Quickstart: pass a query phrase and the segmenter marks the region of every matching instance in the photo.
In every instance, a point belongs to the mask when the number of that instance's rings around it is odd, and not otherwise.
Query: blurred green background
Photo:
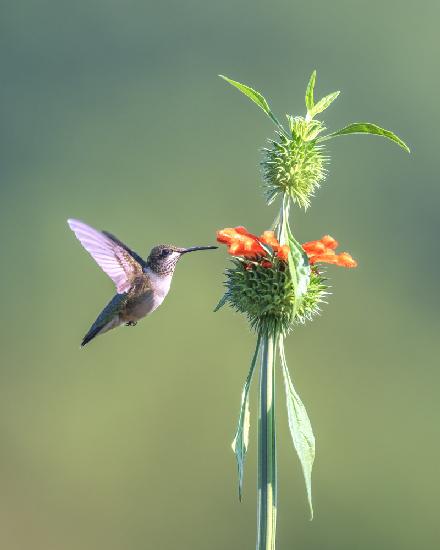
[[[211,313],[221,294],[226,251],[188,256],[179,264],[171,292],[162,308],[135,328],[110,332],[80,352],[79,341],[113,292],[113,285],[76,241],[65,222],[69,216],[113,232],[142,255],[160,241],[184,246],[214,243],[216,228],[242,224],[257,233],[270,226],[276,210],[265,206],[260,190],[259,151],[274,129],[259,109],[215,76],[220,72],[262,90],[277,113],[303,114],[305,85],[313,68],[318,68],[317,96],[341,89],[342,95],[323,117],[332,131],[358,119],[376,122],[397,132],[413,148],[411,157],[390,142],[368,135],[330,141],[331,172],[308,213],[295,213],[294,228],[302,242],[330,233],[360,262],[357,271],[330,269],[333,292],[324,315],[289,338],[286,351],[296,385],[309,410],[318,442],[313,484],[316,519],[310,524],[300,468],[289,439],[280,384],[279,431],[279,549],[338,550],[438,548],[439,463],[438,350],[438,218],[440,195],[438,179],[439,2],[263,1],[176,1],[161,2],[98,0],[20,2],[1,0],[0,46],[2,297],[0,395],[0,547],[9,550],[109,550],[254,548],[256,511],[256,393],[252,399],[252,438],[245,476],[245,501],[237,502],[235,461],[230,446],[238,413],[240,393],[255,342],[243,319],[229,311]]]

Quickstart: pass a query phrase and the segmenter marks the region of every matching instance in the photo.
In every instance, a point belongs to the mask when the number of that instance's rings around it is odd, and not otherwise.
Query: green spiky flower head
[[[328,288],[325,280],[316,268],[311,270],[306,292],[298,302],[293,281],[286,263],[278,260],[274,261],[270,266],[264,262],[249,262],[236,258],[232,262],[232,266],[226,270],[226,278],[225,282],[226,292],[218,307],[227,304],[237,311],[245,315],[252,326],[257,332],[261,330],[274,334],[280,331],[285,334],[291,330],[294,325],[310,320],[320,311],[320,305],[324,300]]]
[[[292,242],[283,246],[279,243],[273,231],[266,231],[259,237],[250,233],[243,227],[221,229],[217,234],[218,241],[227,245],[229,253],[234,256],[231,267],[226,270],[225,294],[216,309],[226,304],[247,317],[252,327],[258,332],[263,332],[274,335],[278,333],[286,334],[296,323],[303,323],[319,311],[319,307],[327,292],[326,282],[316,267],[310,265],[304,250]]]
[[[372,123],[360,122],[352,123],[339,130],[326,135],[321,135],[325,128],[322,122],[316,119],[318,115],[328,108],[339,95],[339,91],[328,94],[315,103],[314,92],[317,71],[313,71],[307,86],[305,97],[306,111],[305,117],[287,115],[287,128],[281,124],[270,108],[268,102],[261,93],[248,86],[221,75],[223,79],[235,87],[263,110],[276,126],[276,139],[269,141],[269,147],[263,149],[262,172],[264,183],[266,198],[269,204],[278,196],[288,197],[296,204],[305,209],[309,206],[312,197],[326,177],[326,166],[329,160],[324,150],[324,142],[335,137],[352,134],[368,134],[382,136],[396,143],[405,150],[409,152],[407,145],[397,136],[392,132]]]
[[[263,149],[264,158],[261,164],[267,200],[269,204],[280,194],[291,197],[293,202],[306,209],[310,204],[310,199],[325,178],[326,174],[325,166],[328,161],[328,157],[324,155],[323,146],[317,143],[316,138],[324,129],[322,123],[316,120],[308,120],[302,117],[293,117],[288,114],[289,134],[277,132],[278,139],[269,141],[270,147]]]

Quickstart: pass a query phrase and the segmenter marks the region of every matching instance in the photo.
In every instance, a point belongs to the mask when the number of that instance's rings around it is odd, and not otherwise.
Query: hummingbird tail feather
[[[80,347],[84,346],[99,334],[101,334],[118,326],[122,323],[119,313],[126,299],[126,294],[116,294],[99,315],[83,339]]]
[[[81,343],[81,347],[83,347],[98,335],[106,332],[114,328],[115,328],[121,324],[118,316],[109,322],[103,324],[101,323],[95,322],[87,333],[84,337]]]
[[[93,326],[91,328],[84,337],[81,343],[81,347],[83,347],[93,339],[100,333],[102,327],[96,326],[97,327]]]

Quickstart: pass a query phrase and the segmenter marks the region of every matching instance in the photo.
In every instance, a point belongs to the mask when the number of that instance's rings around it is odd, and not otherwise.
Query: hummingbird
[[[113,281],[116,287],[116,294],[105,307],[99,315],[81,342],[82,348],[95,337],[121,325],[135,326],[139,320],[151,313],[161,305],[169,291],[175,268],[178,261],[184,254],[200,250],[216,249],[218,246],[196,246],[188,248],[181,248],[171,245],[162,244],[154,247],[145,261],[115,236],[105,231],[99,231],[79,220],[73,219],[67,219],[68,224],[81,244],[103,270]]]

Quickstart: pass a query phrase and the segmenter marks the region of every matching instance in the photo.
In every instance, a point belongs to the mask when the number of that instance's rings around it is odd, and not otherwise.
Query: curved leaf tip
[[[252,88],[237,81],[235,81],[223,75],[218,76],[223,79],[227,82],[235,87],[255,103],[265,112],[269,115],[270,109],[268,103],[262,94]]]
[[[220,74],[218,76],[236,88],[245,95],[266,113],[267,115],[284,134],[285,132],[284,128],[272,112],[267,101],[261,93],[246,85]]]
[[[372,123],[360,122],[350,124],[343,128],[317,140],[320,141],[324,141],[339,136],[353,134],[368,134],[382,136],[394,142],[407,152],[410,153],[410,149],[402,139],[392,132]]]
[[[336,91],[324,97],[320,100],[314,106],[309,112],[309,113],[312,118],[316,115],[322,112],[328,108],[336,99],[339,95],[341,91]]]
[[[314,105],[314,88],[316,80],[317,73],[315,69],[311,75],[307,86],[305,99],[307,110],[310,111],[313,109]]]

